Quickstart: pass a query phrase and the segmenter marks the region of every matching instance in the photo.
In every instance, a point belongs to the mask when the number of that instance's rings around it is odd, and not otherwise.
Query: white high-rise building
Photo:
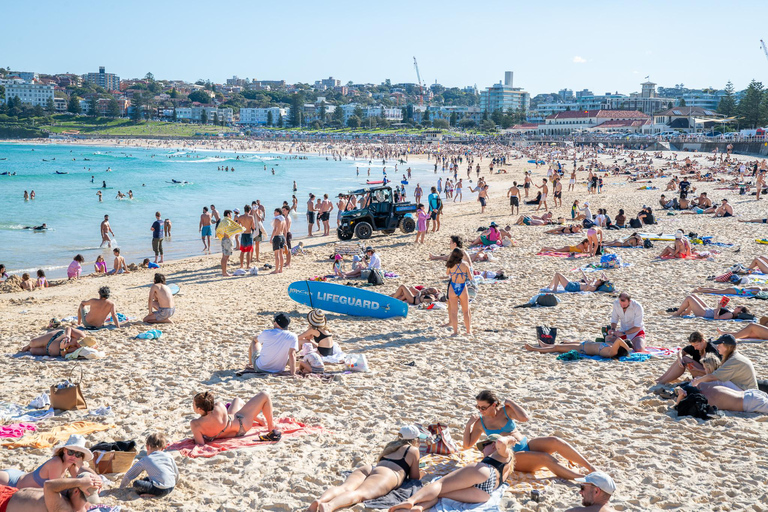
[[[5,88],[5,96],[4,100],[6,104],[15,97],[19,97],[22,103],[28,105],[46,107],[49,100],[53,100],[54,96],[54,86],[14,80],[0,80]]]

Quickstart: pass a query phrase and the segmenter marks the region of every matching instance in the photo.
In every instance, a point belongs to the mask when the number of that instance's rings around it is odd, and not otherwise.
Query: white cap
[[[585,201],[584,204],[586,206],[590,205],[589,204],[589,202]]]
[[[675,237],[677,239],[682,239],[683,237],[683,232],[682,230],[678,230],[677,232],[676,230]]]
[[[421,432],[417,426],[413,425],[406,425],[401,428],[399,433],[402,439],[408,440],[419,439],[426,439],[427,435]]]
[[[608,494],[613,495],[616,490],[616,486],[612,478],[606,473],[600,471],[596,471],[589,474],[584,477],[575,479],[576,482],[592,484]]]

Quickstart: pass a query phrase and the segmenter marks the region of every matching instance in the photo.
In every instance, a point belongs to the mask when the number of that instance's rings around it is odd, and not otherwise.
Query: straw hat
[[[89,461],[93,459],[93,455],[91,451],[85,447],[85,439],[82,435],[72,434],[64,444],[57,446],[54,450],[54,456],[59,455],[62,450],[66,449],[80,452],[84,454],[84,461]]]
[[[92,347],[96,345],[97,343],[96,339],[90,336],[85,337],[79,341],[79,345],[82,347]]]
[[[317,327],[324,326],[326,323],[326,318],[324,314],[320,309],[314,309],[308,313],[307,318],[310,325]]]

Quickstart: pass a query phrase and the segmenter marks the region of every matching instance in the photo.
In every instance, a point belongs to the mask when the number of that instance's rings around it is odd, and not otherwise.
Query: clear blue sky
[[[760,48],[759,39],[768,39],[768,4],[764,1],[568,1],[400,1],[326,2],[297,0],[281,2],[249,1],[205,1],[59,2],[39,0],[3,6],[3,34],[0,40],[0,66],[22,71],[83,73],[97,70],[100,64],[123,78],[141,77],[150,71],[158,78],[193,80],[200,78],[221,82],[233,75],[267,80],[274,79],[310,83],[329,76],[354,83],[416,82],[412,56],[417,56],[423,80],[448,86],[477,85],[482,88],[500,81],[507,69],[515,72],[515,85],[536,94],[566,87],[576,90],[587,88],[596,93],[638,91],[645,76],[662,86],[721,87],[730,79],[741,90],[754,77],[768,85],[768,60]]]

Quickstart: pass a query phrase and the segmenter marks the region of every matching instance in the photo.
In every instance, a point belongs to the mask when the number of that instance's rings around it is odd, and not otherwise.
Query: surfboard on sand
[[[180,290],[180,286],[176,284],[169,284],[168,286],[171,291],[172,295],[174,295],[178,294]]]
[[[354,316],[361,316],[379,318],[407,317],[408,307],[406,303],[383,294],[367,290],[332,283],[317,281],[297,281],[289,285],[288,294],[291,299],[301,304],[326,311]]]
[[[655,241],[675,241],[675,234],[665,234],[643,233],[637,233],[641,238],[650,240]]]

